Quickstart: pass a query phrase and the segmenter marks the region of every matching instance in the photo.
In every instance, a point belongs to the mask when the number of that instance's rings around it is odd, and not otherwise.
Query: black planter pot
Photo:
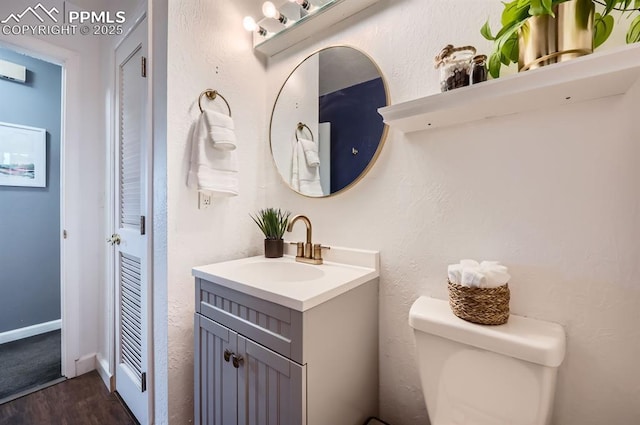
[[[283,256],[284,248],[284,243],[283,239],[264,239],[265,257],[268,258],[278,258]]]

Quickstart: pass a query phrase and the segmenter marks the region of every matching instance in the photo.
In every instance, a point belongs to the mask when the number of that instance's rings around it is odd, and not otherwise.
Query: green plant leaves
[[[605,7],[603,12],[603,16],[605,16],[609,14],[616,6],[621,0],[604,0],[605,4]]]
[[[503,0],[504,7],[501,17],[502,26],[496,34],[492,33],[488,19],[484,24],[479,32],[486,39],[494,42],[494,50],[489,56],[488,67],[490,75],[494,78],[499,78],[501,66],[517,63],[519,52],[518,32],[530,16],[549,15],[554,16],[554,7],[569,0]],[[626,43],[633,43],[640,42],[640,10],[640,0],[578,0],[575,21],[579,28],[587,28],[590,23],[590,17],[593,10],[593,3],[601,3],[603,7],[601,13],[596,13],[593,24],[593,45],[594,49],[602,45],[611,35],[616,21],[610,14],[614,11],[622,10],[621,14],[628,13],[628,17],[634,17],[626,35]]]
[[[517,63],[519,58],[519,45],[518,34],[519,33],[515,32],[506,40],[501,50],[502,56],[506,57],[510,62]],[[509,63],[505,64],[508,65]]]
[[[552,0],[529,0],[530,6],[529,11],[529,15],[533,16],[544,15],[553,15],[552,3],[553,4]]]
[[[282,211],[281,209],[267,208],[258,211],[258,212],[255,216],[251,215],[250,216],[263,233],[266,239],[282,239],[287,227],[289,218],[291,213],[288,211]]]
[[[516,22],[521,21],[525,19],[529,16],[529,0],[514,0],[508,3],[504,3],[505,7],[502,14],[501,21],[502,26],[509,26]]]
[[[487,20],[480,30],[481,35],[486,39],[492,41],[496,38],[492,35],[489,23],[489,20]]]
[[[494,78],[498,78],[500,74],[501,62],[501,53],[499,52],[495,52],[490,55],[488,62],[488,68],[490,75]]]
[[[633,43],[640,42],[640,16],[639,14],[632,22],[628,31],[626,35],[626,42],[629,44]]]
[[[498,78],[499,76],[501,64],[508,65],[512,62],[518,62],[518,30],[527,22],[524,20],[513,23],[507,27],[503,27],[495,37],[494,52],[490,55],[488,67],[490,73],[493,78]]]
[[[633,0],[618,0],[618,4],[619,3],[622,5],[618,8],[628,9],[631,4]]]
[[[608,39],[611,34],[613,30],[614,24],[614,18],[610,15],[606,15],[604,16],[597,12],[594,19],[593,38],[593,45],[594,49],[598,47],[604,43]]]

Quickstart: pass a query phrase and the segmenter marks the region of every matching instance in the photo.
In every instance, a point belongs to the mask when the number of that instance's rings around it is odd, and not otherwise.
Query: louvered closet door
[[[147,215],[149,189],[148,162],[148,138],[146,113],[147,97],[147,81],[142,71],[146,55],[146,44],[147,28],[145,19],[123,42],[116,51],[116,75],[117,97],[116,106],[117,128],[115,183],[115,214],[120,242],[116,250],[115,272],[116,284],[116,390],[142,425],[148,423],[149,392],[146,387],[146,375],[148,363],[148,314],[149,242],[143,217]]]

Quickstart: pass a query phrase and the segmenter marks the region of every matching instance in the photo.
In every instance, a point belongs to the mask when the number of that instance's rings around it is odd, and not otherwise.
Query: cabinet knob
[[[229,362],[231,357],[233,354],[230,350],[226,349],[225,348],[224,354],[224,358],[225,362]],[[235,358],[235,355],[234,356]]]
[[[243,364],[244,360],[242,356],[233,354],[232,359],[233,366],[236,368],[238,368]]]

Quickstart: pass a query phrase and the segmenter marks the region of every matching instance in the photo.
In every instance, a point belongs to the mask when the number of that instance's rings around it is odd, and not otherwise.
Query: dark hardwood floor
[[[138,424],[115,394],[109,393],[96,371],[63,382],[7,403],[0,405],[0,425],[134,425]]]

